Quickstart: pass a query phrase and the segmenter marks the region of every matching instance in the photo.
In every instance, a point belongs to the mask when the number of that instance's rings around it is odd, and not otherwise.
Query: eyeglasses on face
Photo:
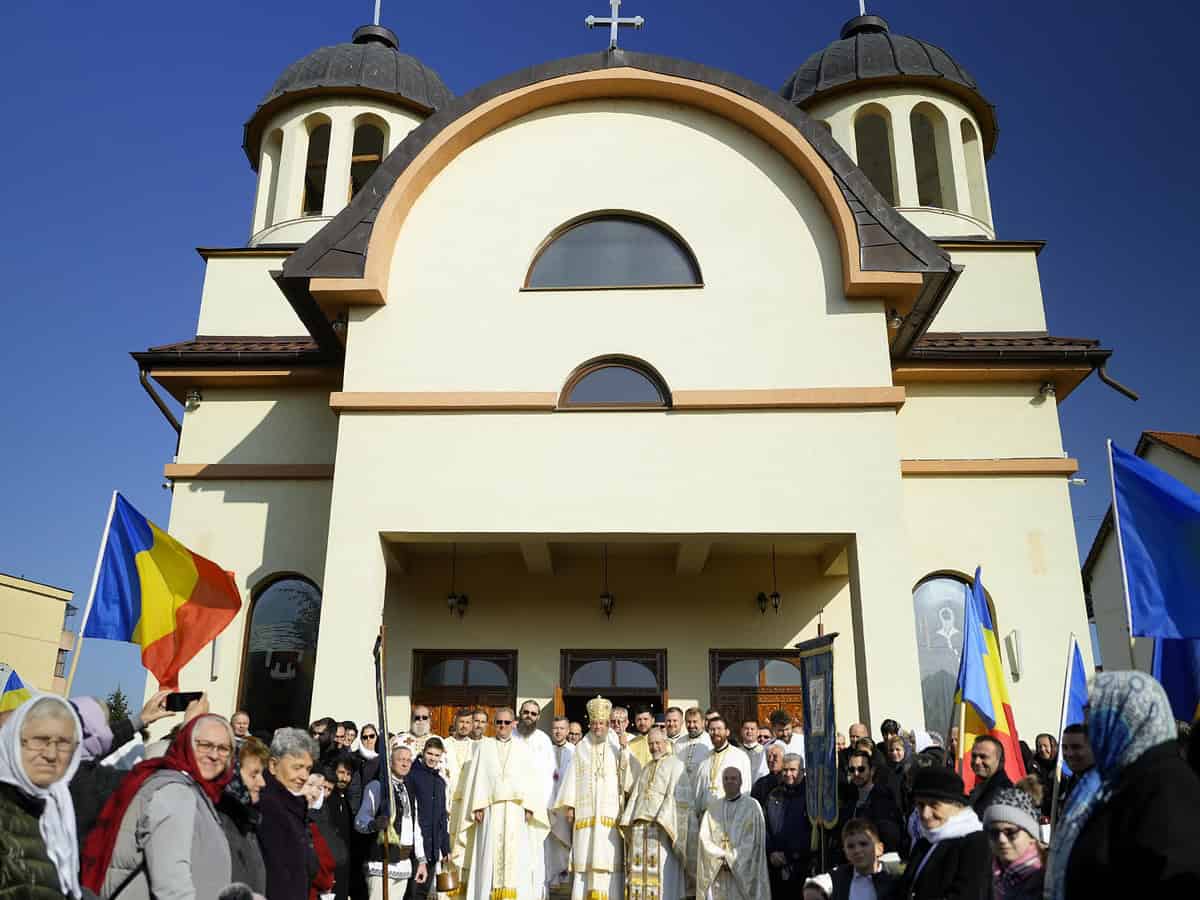
[[[514,720],[510,719],[494,719],[494,724],[498,726],[510,725],[514,724]]]
[[[363,732],[360,737],[362,741],[371,740],[375,740],[378,734]]]
[[[863,766],[848,766],[847,768],[848,772],[853,773],[864,773],[868,771],[867,767]]]
[[[412,718],[415,721],[425,721],[431,719],[430,715],[413,715]]]
[[[53,738],[46,736],[34,736],[27,738],[22,738],[21,742],[24,747],[34,752],[41,753],[51,746],[56,754],[60,756],[72,755],[77,745],[74,740],[65,738]]]
[[[212,753],[223,759],[227,759],[232,754],[232,747],[226,744],[218,744],[205,740],[198,740],[193,743],[197,752],[207,754]]]
[[[997,841],[1002,836],[1011,843],[1019,834],[1021,829],[1014,827],[1010,828],[988,828],[988,837],[993,841]]]

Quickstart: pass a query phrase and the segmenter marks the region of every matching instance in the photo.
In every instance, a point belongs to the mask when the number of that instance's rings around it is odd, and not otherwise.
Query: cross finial
[[[374,7],[374,13],[373,24],[377,26],[380,24],[381,4],[381,0],[375,0]]]
[[[865,15],[865,0],[859,0],[860,15]]]
[[[606,25],[610,26],[610,38],[609,51],[617,49],[619,27],[625,27],[642,28],[645,22],[642,16],[621,18],[619,14],[619,10],[622,0],[609,0],[611,9],[611,17],[598,17],[589,15],[585,20],[585,24],[589,29]]]

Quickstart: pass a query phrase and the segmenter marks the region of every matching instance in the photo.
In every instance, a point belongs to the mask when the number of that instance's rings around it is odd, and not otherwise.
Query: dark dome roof
[[[437,110],[452,100],[454,96],[437,73],[413,57],[398,50],[398,38],[389,28],[366,24],[355,31],[350,42],[319,48],[287,67],[261,102],[246,126],[244,147],[256,167],[262,124],[285,102],[283,98],[298,94],[307,96],[322,93],[361,93],[374,94],[426,114]]]
[[[808,58],[791,77],[780,92],[784,98],[802,108],[810,108],[821,99],[874,83],[893,83],[901,81],[938,88],[957,97],[972,110],[981,127],[987,156],[993,152],[998,131],[994,108],[983,96],[974,78],[946,51],[928,42],[891,32],[887,22],[881,16],[863,15],[850,20],[842,27],[840,38]]]

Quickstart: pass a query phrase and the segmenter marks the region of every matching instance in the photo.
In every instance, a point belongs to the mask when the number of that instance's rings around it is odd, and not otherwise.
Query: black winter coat
[[[1179,755],[1174,739],[1149,750],[1122,773],[1108,802],[1093,814],[1078,837],[1067,864],[1065,895],[1068,900],[1089,900],[1100,897],[1200,897],[1200,781]]]
[[[12,785],[0,782],[0,897],[16,900],[61,900],[64,896],[60,886],[56,868],[49,858],[39,828],[39,822],[45,803],[37,798],[28,796]]]
[[[446,791],[446,782],[438,772],[427,767],[421,758],[414,762],[405,782],[411,796],[416,802],[417,815],[423,839],[425,857],[432,871],[434,863],[450,853]]]
[[[260,819],[258,811],[244,803],[227,790],[222,796],[216,807],[224,834],[229,844],[231,864],[231,881],[246,884],[256,893],[266,896],[266,867],[258,840],[257,829]]]
[[[1005,788],[1012,787],[1013,783],[1004,769],[1000,769],[985,782],[978,782],[972,790],[969,798],[970,804],[981,819],[988,805],[992,803],[996,793]]]
[[[76,817],[77,839],[81,849],[87,837],[95,825],[104,806],[126,775],[126,771],[109,766],[102,766],[99,758],[82,761],[69,785]],[[106,752],[124,745],[137,733],[135,725],[140,722],[140,717],[136,723],[129,718],[112,725],[113,740]]]
[[[850,786],[853,793],[848,796],[848,800],[841,810],[839,820],[843,824],[851,818],[864,818],[872,822],[877,829],[886,852],[900,852],[905,830],[904,820],[894,795],[886,788],[876,784],[870,792],[864,804],[859,808],[857,798],[857,788]]]
[[[266,868],[267,897],[271,900],[308,900],[310,884],[318,872],[319,864],[308,827],[308,812],[305,797],[293,795],[269,773],[265,773],[266,784],[261,793],[259,807],[261,822],[259,826],[259,841]]]
[[[986,833],[980,831],[957,838],[951,838],[932,845],[924,838],[918,840],[908,861],[903,883],[904,896],[910,900],[990,900],[992,893],[991,851]],[[932,854],[922,869],[921,862],[927,854]]]

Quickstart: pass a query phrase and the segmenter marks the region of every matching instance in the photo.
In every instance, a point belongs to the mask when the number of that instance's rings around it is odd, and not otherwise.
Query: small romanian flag
[[[970,792],[976,779],[968,763],[975,739],[982,735],[991,735],[1005,748],[1005,772],[1014,783],[1026,775],[1021,749],[1005,678],[997,634],[981,581],[981,571],[978,567],[966,601],[966,613],[964,617],[964,640],[955,700],[965,706],[959,752],[964,762],[961,772],[966,790]]]
[[[32,698],[32,692],[22,681],[16,671],[11,668],[8,664],[0,663],[0,713],[7,712],[18,707],[25,702]]]
[[[241,607],[241,597],[232,574],[186,548],[138,512],[117,493],[99,570],[94,597],[84,630],[84,637],[132,642],[141,645],[143,666],[155,675],[162,689],[176,689],[180,670],[231,622]]]

